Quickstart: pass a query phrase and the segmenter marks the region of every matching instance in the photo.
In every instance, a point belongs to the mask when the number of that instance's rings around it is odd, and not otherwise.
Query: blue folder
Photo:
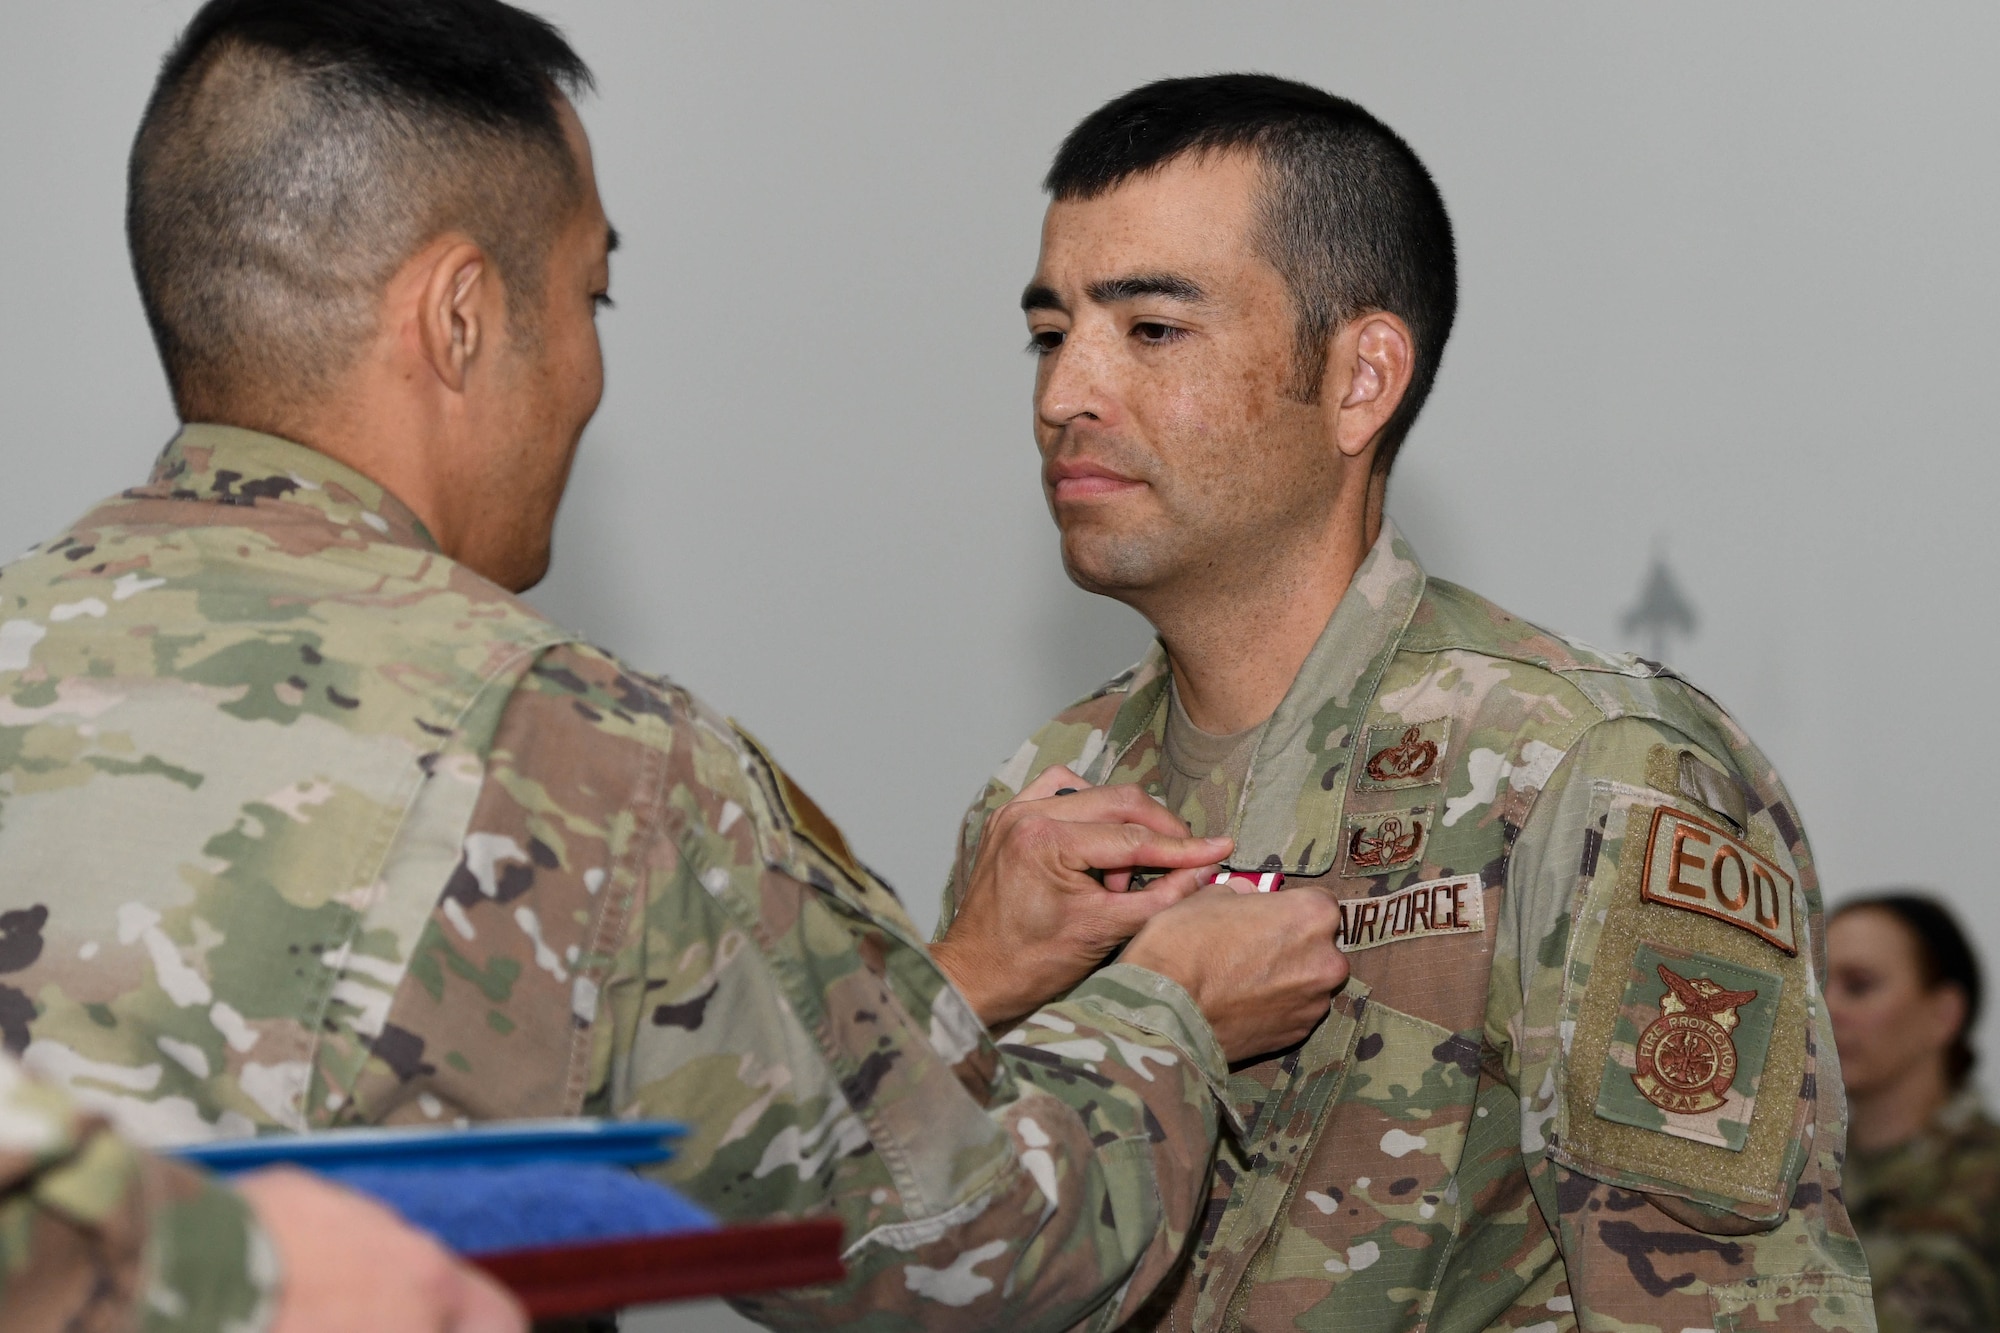
[[[714,1229],[713,1218],[665,1186],[633,1174],[630,1168],[665,1162],[684,1129],[671,1123],[562,1121],[487,1125],[458,1129],[356,1129],[208,1144],[181,1150],[181,1158],[226,1175],[282,1164],[309,1169],[376,1197],[462,1254],[475,1255]]]
[[[285,1163],[320,1171],[351,1167],[436,1166],[495,1166],[533,1162],[591,1162],[635,1166],[665,1161],[672,1156],[674,1142],[686,1134],[684,1127],[667,1121],[548,1120],[492,1123],[458,1128],[375,1128],[343,1129],[299,1135],[273,1135],[190,1146],[176,1150],[179,1157],[224,1175]]]

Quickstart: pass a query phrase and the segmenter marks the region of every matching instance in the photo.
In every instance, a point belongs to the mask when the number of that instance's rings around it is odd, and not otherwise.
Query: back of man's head
[[[1456,269],[1452,229],[1441,195],[1419,159],[1402,139],[1359,105],[1305,84],[1261,74],[1224,74],[1157,81],[1115,99],[1082,121],[1062,143],[1044,183],[1056,201],[1091,198],[1189,155],[1235,151],[1254,154],[1266,174],[1256,245],[1287,282],[1297,319],[1293,396],[1309,401],[1318,397],[1329,341],[1340,326],[1366,311],[1388,311],[1408,323],[1415,346],[1413,375],[1401,405],[1381,432],[1374,467],[1386,472],[1430,390],[1456,313]]]
[[[209,0],[169,52],[139,129],[129,165],[127,231],[138,287],[181,417],[264,426],[318,400],[374,334],[379,301],[390,276],[428,241],[447,232],[462,232],[487,253],[506,288],[513,335],[530,340],[549,245],[582,198],[580,170],[565,140],[557,99],[590,86],[589,70],[552,25],[497,0]]]

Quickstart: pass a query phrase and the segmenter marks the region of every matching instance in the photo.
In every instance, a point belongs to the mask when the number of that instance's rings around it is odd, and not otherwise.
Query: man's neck
[[[1166,649],[1180,703],[1195,726],[1211,734],[1230,734],[1257,725],[1270,717],[1285,696],[1379,534],[1382,519],[1378,505],[1350,521],[1331,525],[1320,538],[1262,564],[1250,578],[1225,583],[1211,580],[1172,605],[1146,609]]]
[[[1934,1063],[1869,1093],[1851,1093],[1850,1141],[1853,1149],[1875,1153],[1895,1147],[1919,1136],[1952,1094],[1941,1067]]]
[[[318,452],[366,476],[411,510],[448,554],[454,554],[458,525],[444,500],[452,489],[438,473],[435,423],[422,402],[389,397],[358,376],[316,403],[279,406],[250,403],[233,404],[206,419],[274,435]]]

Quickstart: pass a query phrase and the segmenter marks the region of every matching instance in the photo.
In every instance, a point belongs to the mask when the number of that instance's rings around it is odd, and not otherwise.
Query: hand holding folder
[[[278,1164],[305,1168],[379,1199],[509,1286],[535,1318],[586,1313],[661,1301],[803,1285],[840,1278],[841,1225],[834,1219],[725,1227],[665,1186],[633,1174],[632,1168],[667,1161],[682,1128],[670,1123],[561,1121],[436,1130],[373,1129],[259,1138],[184,1149],[181,1157],[226,1176]]]

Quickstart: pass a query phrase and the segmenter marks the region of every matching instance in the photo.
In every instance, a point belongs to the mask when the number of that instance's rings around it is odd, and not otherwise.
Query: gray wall
[[[1987,692],[2000,644],[1992,613],[2000,405],[1995,393],[2000,14],[1989,6],[1204,5],[798,6],[543,0],[599,71],[603,94],[585,108],[622,251],[605,328],[611,388],[582,454],[542,606],[749,721],[929,922],[961,805],[1034,723],[1142,650],[1144,625],[1064,583],[1036,486],[1018,291],[1035,258],[1039,171],[1067,126],[1110,95],[1159,74],[1262,67],[1352,94],[1400,129],[1434,168],[1460,228],[1465,305],[1437,393],[1401,462],[1390,505],[1432,567],[1531,617],[1610,646],[1642,646],[1620,626],[1655,553],[1664,553],[1703,619],[1670,657],[1734,709],[1784,770],[1802,804],[1830,895],[1889,879],[1937,885],[2000,942],[2000,898],[1985,886],[2000,726]],[[0,549],[26,544],[141,472],[173,422],[124,266],[119,229],[122,158],[156,59],[192,3],[71,0],[13,7],[1,59],[0,386],[15,443],[0,500]]]

